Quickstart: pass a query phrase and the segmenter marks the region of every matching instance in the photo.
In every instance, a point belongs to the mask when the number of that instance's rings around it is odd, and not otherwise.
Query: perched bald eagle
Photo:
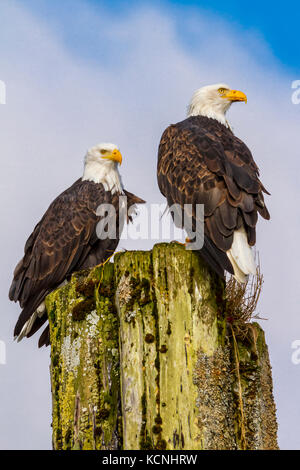
[[[47,294],[56,288],[67,279],[73,272],[98,265],[106,260],[114,253],[119,241],[119,223],[126,218],[132,220],[128,210],[137,204],[146,202],[124,189],[118,169],[118,164],[122,163],[122,156],[116,145],[107,143],[102,143],[90,149],[86,155],[83,176],[54,200],[30,236],[25,245],[24,256],[15,269],[13,279],[9,293],[9,298],[14,301],[19,301],[22,311],[16,324],[14,334],[20,340],[24,337],[31,337],[47,320],[44,301]],[[96,209],[103,204],[111,204],[115,207],[116,215],[116,238],[101,238],[95,231],[101,217]],[[119,215],[119,199],[120,195],[127,197],[127,213]],[[49,344],[49,326],[47,326],[39,339],[39,347]],[[122,198],[121,211],[126,209]]]
[[[226,118],[226,113],[232,103],[238,101],[247,102],[246,94],[230,88],[227,84],[215,84],[198,89],[194,94],[189,105],[187,119],[174,125],[170,125],[164,132],[160,142],[158,154],[158,184],[162,193],[167,199],[168,207],[178,203],[183,208],[184,204],[192,204],[193,209],[192,222],[195,223],[196,211],[196,204],[204,204],[204,244],[200,252],[202,256],[219,275],[224,276],[224,269],[234,275],[239,282],[244,283],[250,273],[255,274],[256,268],[251,248],[255,244],[258,213],[265,219],[271,218],[264,202],[263,192],[269,194],[260,181],[258,168],[248,147],[238,138],[233,133]]]

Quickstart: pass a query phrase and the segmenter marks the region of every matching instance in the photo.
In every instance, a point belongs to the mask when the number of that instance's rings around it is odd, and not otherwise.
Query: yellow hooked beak
[[[235,101],[244,101],[246,104],[247,102],[247,97],[243,92],[236,90],[229,90],[229,91],[222,96],[222,97],[234,102]]]
[[[121,165],[122,163],[122,156],[121,152],[117,149],[115,149],[109,154],[101,157],[104,159],[108,159],[117,162]]]

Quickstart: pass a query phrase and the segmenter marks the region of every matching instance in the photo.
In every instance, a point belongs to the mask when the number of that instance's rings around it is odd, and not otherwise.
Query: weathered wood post
[[[150,251],[125,252],[115,256],[114,262],[72,276],[70,283],[49,295],[47,301],[51,335],[51,373],[53,404],[53,448],[59,449],[277,449],[275,406],[272,393],[272,379],[267,348],[262,330],[257,324],[258,336],[256,348],[233,339],[225,319],[224,284],[206,265],[197,253],[186,250],[178,244],[158,244]]]

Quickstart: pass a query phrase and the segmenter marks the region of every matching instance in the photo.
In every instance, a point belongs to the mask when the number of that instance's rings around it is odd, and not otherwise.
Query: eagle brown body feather
[[[158,154],[158,184],[162,193],[167,199],[168,205],[178,204],[182,207],[186,204],[193,204],[193,217],[196,216],[196,204],[204,204],[204,246],[200,252],[205,259],[220,275],[224,275],[224,270],[233,273],[233,268],[225,252],[232,247],[234,231],[244,225],[247,235],[249,245],[254,245],[256,240],[256,225],[258,212],[264,219],[269,219],[269,213],[264,202],[263,192],[269,194],[259,180],[259,171],[250,151],[244,143],[233,134],[231,130],[216,120],[203,116],[191,116],[183,121],[168,127],[164,132],[160,142]]]
[[[15,269],[14,276],[9,293],[9,298],[14,301],[19,301],[22,310],[15,328],[14,335],[19,335],[24,325],[42,302],[47,294],[56,288],[75,271],[92,267],[103,262],[113,254],[119,242],[118,233],[119,225],[119,193],[112,194],[110,191],[106,191],[101,183],[97,184],[93,182],[80,179],[54,200],[26,242],[24,256]],[[116,239],[108,238],[101,240],[97,237],[96,230],[100,217],[96,215],[96,209],[102,204],[113,204],[116,210],[116,220],[117,224]],[[129,209],[132,205],[146,202],[125,190],[123,195],[127,196],[127,208]],[[28,337],[35,333],[48,319],[45,313],[41,318],[37,317]],[[40,338],[39,345],[49,344],[48,326]]]

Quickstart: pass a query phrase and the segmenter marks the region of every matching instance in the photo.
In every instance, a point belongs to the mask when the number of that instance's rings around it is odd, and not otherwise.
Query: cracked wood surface
[[[69,283],[48,296],[47,304],[51,333],[51,375],[53,402],[53,447],[57,449],[277,449],[277,429],[270,363],[263,332],[257,324],[258,337],[256,353],[251,346],[237,341],[239,360],[239,374],[236,373],[236,361],[233,342],[224,317],[224,283],[206,266],[197,253],[186,250],[178,244],[158,244],[150,251],[132,251],[115,255],[113,263],[74,275]],[[240,408],[240,389],[242,393],[243,414]]]

